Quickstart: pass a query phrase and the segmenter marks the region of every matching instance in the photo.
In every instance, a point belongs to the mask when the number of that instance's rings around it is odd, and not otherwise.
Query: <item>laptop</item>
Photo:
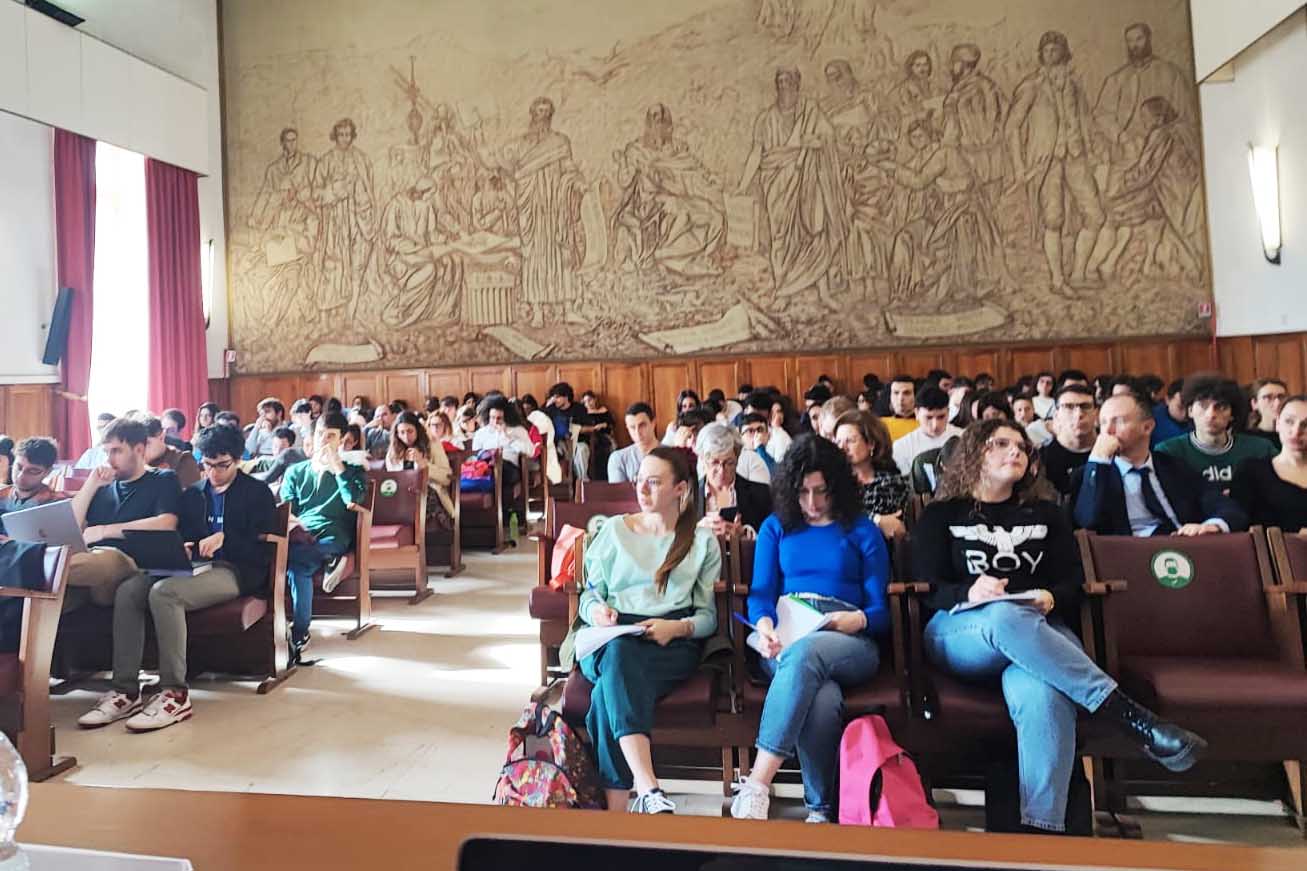
[[[68,546],[73,554],[87,551],[84,539],[70,500],[60,500],[4,514],[4,528],[9,537],[17,541],[32,542],[42,542],[54,546]]]
[[[120,549],[133,559],[139,569],[151,575],[162,576],[191,576],[210,570],[214,564],[210,561],[192,560],[187,552],[180,533],[169,530],[125,530]]]

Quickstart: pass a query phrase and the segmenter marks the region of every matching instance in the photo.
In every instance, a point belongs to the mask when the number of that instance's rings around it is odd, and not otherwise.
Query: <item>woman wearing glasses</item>
[[[1068,786],[1075,759],[1077,705],[1108,720],[1139,744],[1146,755],[1173,771],[1188,770],[1206,745],[1199,736],[1164,721],[1123,694],[1114,680],[1089,659],[1071,628],[1080,595],[1082,572],[1072,532],[1057,505],[1035,498],[1030,443],[1018,425],[996,418],[968,426],[914,535],[914,570],[934,587],[926,603],[936,611],[925,628],[925,653],[933,663],[965,680],[1000,685],[1016,730],[1019,762],[1021,819],[1024,829],[1044,833],[1065,831]],[[1029,594],[1025,601],[1002,601],[1004,595]]]

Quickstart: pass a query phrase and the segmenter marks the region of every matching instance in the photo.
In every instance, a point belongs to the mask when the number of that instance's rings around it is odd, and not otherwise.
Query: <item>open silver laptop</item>
[[[4,514],[3,518],[5,530],[9,537],[18,541],[41,542],[57,546],[68,546],[74,554],[86,551],[85,543],[70,500],[61,500]]]

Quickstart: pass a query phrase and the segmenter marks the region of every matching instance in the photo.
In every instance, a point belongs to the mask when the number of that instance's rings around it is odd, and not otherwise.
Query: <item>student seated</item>
[[[1044,420],[1038,417],[1031,397],[1024,395],[1017,395],[1012,398],[1010,402],[1013,413],[1013,420],[1022,426],[1031,442],[1038,448],[1048,443],[1053,438],[1046,426]]]
[[[892,455],[893,448],[888,431],[880,419],[871,413],[852,411],[841,416],[836,424],[835,443],[844,454],[854,474],[864,512],[881,531],[887,540],[907,534],[903,518],[912,494],[911,480],[900,471]]]
[[[294,465],[307,459],[306,453],[298,446],[299,431],[292,426],[282,426],[274,431],[274,442],[275,454],[263,469],[252,473],[252,478],[268,484],[275,484],[281,481],[287,469]]]
[[[675,446],[677,442],[677,424],[681,414],[698,411],[701,404],[698,394],[693,390],[686,388],[678,393],[676,404],[676,412],[668,426],[661,443],[667,446]]]
[[[198,409],[196,416],[196,433],[215,424],[217,415],[222,411],[221,407],[216,403],[210,401],[201,404]]]
[[[1240,467],[1231,490],[1231,495],[1248,515],[1250,524],[1279,527],[1287,533],[1300,533],[1307,529],[1307,394],[1288,397],[1281,403],[1277,422],[1280,450],[1275,457],[1247,459]]]
[[[1076,706],[1103,717],[1137,744],[1147,756],[1174,772],[1190,769],[1206,744],[1199,736],[1164,721],[1120,692],[1115,682],[1087,656],[1072,629],[1083,578],[1077,545],[1059,507],[1033,497],[1032,445],[1018,428],[1003,420],[974,423],[962,434],[957,451],[946,468],[934,501],[926,509],[914,532],[914,571],[934,587],[926,603],[934,610],[924,631],[925,654],[933,663],[965,680],[1000,686],[1016,729],[1022,826],[1033,832],[1064,832],[1071,769],[1076,763]],[[993,601],[997,596],[1032,591],[1036,597],[1032,603]],[[990,603],[954,614],[956,605]],[[1132,397],[1117,397],[1112,403],[1134,402]],[[1146,401],[1139,400],[1139,414],[1147,414]]]
[[[554,435],[556,448],[562,457],[563,446],[571,440],[571,427],[574,423],[580,427],[578,435],[587,435],[595,431],[594,424],[585,409],[574,401],[574,393],[572,387],[567,382],[560,382],[551,387],[547,396],[544,408],[554,425]],[[573,446],[572,463],[576,480],[589,480],[590,445],[578,439]]]
[[[306,454],[312,451],[312,436],[316,417],[313,413],[311,400],[300,398],[291,405],[289,426],[294,430],[296,437],[293,444]]]
[[[1042,371],[1035,377],[1034,390],[1031,400],[1037,419],[1046,420],[1052,417],[1056,406],[1056,400],[1055,381],[1053,373],[1048,371]]]
[[[160,416],[165,442],[168,446],[187,454],[192,454],[194,449],[192,443],[182,439],[182,433],[185,429],[187,421],[185,414],[180,409],[171,408],[165,410]]]
[[[226,426],[203,429],[195,442],[201,454],[205,479],[186,489],[181,498],[180,531],[194,560],[213,561],[212,569],[195,575],[163,578],[140,572],[118,586],[114,603],[112,690],[77,721],[84,728],[98,728],[127,717],[126,728],[134,733],[158,730],[189,719],[193,715],[187,680],[187,612],[206,608],[245,595],[267,594],[271,550],[259,537],[275,531],[275,502],[269,489],[240,471],[239,462],[243,447],[239,432]],[[158,651],[159,691],[143,705],[139,677],[145,641],[147,613],[154,624]]]
[[[177,528],[181,490],[173,471],[148,469],[145,459],[147,432],[143,424],[129,418],[118,418],[105,428],[102,439],[108,458],[107,464],[96,468],[71,500],[74,512],[83,530],[83,538],[90,551],[71,556],[64,611],[72,610],[90,601],[103,607],[113,604],[117,586],[138,573],[135,564],[118,549],[125,530],[173,530]]]
[[[923,452],[941,447],[951,437],[960,434],[961,430],[949,423],[949,405],[948,394],[938,387],[926,386],[914,397],[913,406],[917,427],[893,441],[893,458],[903,476],[911,474],[913,460]]]
[[[696,527],[691,469],[682,451],[659,445],[643,459],[636,485],[640,512],[611,518],[599,531],[585,553],[586,590],[580,598],[578,615],[591,627],[638,623],[647,627],[644,635],[618,637],[579,662],[581,671],[594,686],[586,722],[609,810],[649,814],[675,812],[675,805],[662,791],[653,770],[650,742],[656,702],[694,674],[701,659],[701,641],[715,633],[717,619],[713,588],[721,573],[721,550],[710,531]],[[626,804],[633,786],[638,797]]]
[[[512,489],[522,480],[521,457],[533,455],[534,446],[527,431],[510,408],[508,400],[502,395],[488,397],[482,404],[479,415],[482,426],[475,433],[472,443],[472,451],[500,450],[503,458],[502,468],[504,499],[503,511],[506,519],[512,509],[513,501],[511,497]],[[513,415],[510,422],[509,414]]]
[[[1285,382],[1277,378],[1262,378],[1253,382],[1250,389],[1250,400],[1251,413],[1248,420],[1247,434],[1269,440],[1278,452],[1281,446],[1277,423],[1279,414],[1288,394],[1288,389]]]
[[[917,428],[919,424],[915,414],[916,387],[912,377],[905,375],[894,376],[888,387],[889,404],[892,416],[882,418],[882,422],[886,425],[893,441],[897,441]]]
[[[364,427],[365,449],[371,459],[384,459],[389,449],[390,432],[393,428],[395,419],[404,409],[401,404],[393,402],[378,406],[374,413],[371,423]]]
[[[1163,442],[1188,433],[1192,430],[1192,422],[1188,419],[1187,406],[1183,398],[1184,379],[1174,379],[1166,388],[1165,400],[1153,404],[1152,409],[1155,425],[1150,441],[1151,447],[1155,448]]]
[[[446,453],[437,443],[433,444],[419,416],[414,411],[405,411],[396,417],[385,461],[385,468],[389,471],[401,471],[426,467],[428,471],[428,482],[427,517],[443,529],[452,529],[453,503],[449,488],[453,473]]]
[[[147,413],[138,413],[133,417],[145,426],[147,434],[145,457],[147,464],[150,468],[172,470],[175,474],[182,490],[200,481],[200,468],[192,453],[171,447],[166,441],[161,419]]]
[[[470,445],[479,426],[479,420],[475,408],[461,407],[457,413],[457,433],[465,447]]]
[[[792,424],[792,418],[787,398],[774,396],[769,416],[770,434],[768,445],[768,451],[774,460],[780,462],[792,443],[793,437],[789,428]]]
[[[833,397],[832,391],[823,384],[815,384],[803,394],[804,410],[799,419],[798,432],[819,432],[820,417],[823,406]]]
[[[291,534],[287,563],[287,578],[292,600],[292,655],[297,662],[310,641],[309,631],[312,613],[313,580],[317,571],[324,570],[323,591],[331,593],[343,578],[346,565],[345,554],[353,548],[356,523],[351,508],[363,498],[366,486],[365,470],[359,466],[345,463],[341,455],[341,441],[347,426],[343,414],[327,413],[319,418],[315,433],[315,450],[312,458],[288,468],[282,483],[280,498],[289,503],[294,522],[306,535]]]
[[[775,512],[764,522],[757,541],[752,582],[748,597],[748,614],[762,639],[762,668],[771,681],[762,711],[755,764],[731,805],[734,818],[767,819],[771,783],[785,760],[798,755],[809,822],[834,822],[839,745],[843,727],[843,690],[869,681],[879,669],[878,637],[888,634],[891,619],[885,592],[889,579],[889,557],[884,538],[865,515],[855,479],[843,454],[829,441],[809,434],[798,437],[780,466],[772,488],[776,497]],[[795,594],[832,618],[828,629],[810,634],[783,650],[775,630],[779,598]]]
[[[628,433],[632,441],[631,445],[614,451],[609,458],[607,468],[607,481],[612,482],[634,482],[637,478],[640,465],[645,457],[659,444],[654,423],[654,414],[652,409],[646,402],[635,402],[626,409],[624,421]]]
[[[817,425],[816,430],[821,436],[829,441],[833,441],[836,422],[844,413],[856,410],[856,402],[845,396],[834,396],[823,404],[820,412],[817,417]]]
[[[1276,455],[1277,449],[1269,440],[1242,433],[1247,415],[1248,405],[1240,388],[1235,382],[1217,375],[1193,375],[1186,380],[1182,394],[1188,415],[1194,426],[1193,432],[1164,441],[1156,447],[1156,452],[1177,457],[1202,474],[1205,479],[1227,493],[1234,482],[1236,469],[1247,459],[1268,459]]]
[[[44,479],[49,475],[57,459],[58,447],[53,439],[42,437],[32,437],[19,442],[14,451],[14,461],[11,471],[12,484],[0,500],[0,537],[4,536],[3,515],[9,512],[22,510],[44,504],[55,498],[54,492],[44,483]]]
[[[1096,409],[1091,388],[1079,383],[1070,383],[1058,390],[1055,399],[1053,423],[1055,438],[1040,449],[1040,464],[1048,480],[1060,495],[1070,495],[1072,473],[1087,462],[1096,437]]]
[[[455,452],[463,449],[463,439],[455,432],[451,420],[444,411],[438,409],[428,414],[425,423],[425,427],[430,443],[441,447],[447,454]]]
[[[755,412],[747,412],[740,417],[739,431],[743,446],[739,468],[739,474],[747,480],[760,484],[769,486],[772,475],[779,461],[768,451],[772,433],[766,416]]]
[[[96,416],[96,429],[99,441],[83,453],[74,464],[74,469],[93,469],[103,465],[107,462],[107,454],[103,441],[105,429],[117,418],[111,414],[103,413]]]
[[[594,429],[583,439],[590,445],[596,469],[607,470],[609,459],[614,450],[615,419],[610,411],[593,391],[587,390],[581,395],[581,403],[587,414]]]
[[[270,457],[276,453],[273,442],[275,429],[285,424],[285,407],[281,401],[273,397],[267,397],[257,405],[258,416],[244,444],[245,451],[251,458]]]
[[[1112,396],[1099,409],[1099,432],[1086,465],[1073,472],[1070,497],[1075,525],[1101,534],[1147,536],[1163,534],[1196,535],[1246,530],[1248,521],[1241,508],[1184,461],[1170,454],[1150,452],[1148,440],[1155,423],[1147,400],[1135,393]]]
[[[702,518],[698,524],[719,536],[728,536],[737,530],[748,537],[754,537],[772,510],[771,492],[767,486],[750,481],[736,474],[741,450],[740,436],[726,424],[717,422],[708,425],[699,433],[695,446],[701,472],[696,493],[696,504]],[[734,516],[729,520],[725,519],[724,514],[728,512]]]

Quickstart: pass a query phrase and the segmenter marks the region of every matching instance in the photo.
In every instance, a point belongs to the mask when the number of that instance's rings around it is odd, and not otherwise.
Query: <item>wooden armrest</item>
[[[1085,594],[1095,596],[1106,595],[1113,592],[1125,592],[1128,588],[1128,582],[1122,579],[1110,580],[1086,581],[1083,587]]]
[[[260,541],[274,544],[288,542],[288,536],[277,534],[261,534],[259,537]]]
[[[890,583],[887,587],[887,594],[892,595],[922,595],[930,593],[934,589],[933,584],[927,582],[913,581],[911,582],[898,582]]]
[[[734,584],[732,588],[733,594],[741,596],[747,596],[749,592],[749,586],[744,584]]]
[[[357,503],[351,503],[348,507],[349,510],[368,515],[370,516],[372,512],[371,510]]]
[[[1276,593],[1291,595],[1300,595],[1307,596],[1307,581],[1294,581],[1296,582],[1279,583],[1266,588],[1267,594]]]
[[[0,586],[0,597],[9,597],[35,599],[58,599],[58,593],[39,590],[32,590],[24,588],[17,588],[4,586]]]

